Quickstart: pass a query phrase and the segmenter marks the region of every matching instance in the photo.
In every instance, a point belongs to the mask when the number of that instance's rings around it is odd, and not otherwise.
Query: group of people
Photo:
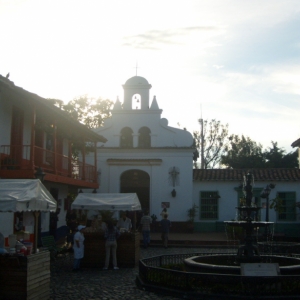
[[[105,258],[105,262],[103,270],[107,270],[109,265],[110,255],[112,252],[113,264],[113,269],[118,270],[116,253],[117,247],[117,240],[120,235],[120,229],[123,228],[127,231],[131,231],[132,227],[131,219],[127,218],[126,212],[122,212],[121,217],[118,221],[117,225],[115,227],[112,220],[108,220],[103,228],[104,230],[105,246],[106,254]],[[83,232],[86,226],[82,225],[77,226],[77,231],[74,235],[74,241],[73,245],[74,255],[73,271],[80,271],[80,262],[84,255],[84,234]]]
[[[104,229],[105,246],[106,254],[105,258],[105,262],[103,270],[107,270],[109,265],[110,255],[112,253],[113,262],[113,266],[114,270],[118,270],[116,253],[117,247],[117,240],[120,235],[120,228],[124,229],[129,232],[132,228],[132,224],[131,219],[127,217],[126,212],[122,212],[121,217],[118,221],[115,227],[112,220],[108,220]],[[77,231],[74,235],[74,240],[73,244],[74,256],[73,271],[80,271],[80,264],[81,260],[84,256],[84,229],[87,227],[83,225],[78,225]],[[140,226],[142,231],[143,237],[143,244],[146,249],[150,243],[150,224],[152,223],[152,219],[149,215],[149,211],[146,211],[140,221]],[[166,249],[168,246],[169,231],[172,223],[168,219],[167,209],[163,209],[161,213],[162,220],[160,221],[161,229],[161,236],[163,243],[163,245]]]
[[[164,208],[161,213],[162,220],[160,221],[161,231],[161,236],[163,244],[163,245],[166,249],[168,246],[169,233],[171,225],[171,223],[169,219],[168,218],[168,213],[166,208]],[[143,238],[143,244],[144,248],[147,248],[150,244],[150,224],[152,223],[152,219],[149,215],[149,211],[146,211],[145,215],[141,218],[140,225],[142,230]]]

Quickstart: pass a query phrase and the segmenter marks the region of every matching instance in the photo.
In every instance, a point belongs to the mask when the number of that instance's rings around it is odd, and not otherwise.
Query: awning
[[[55,200],[45,186],[41,183],[39,179],[0,179],[0,212],[11,212],[34,211],[50,211],[54,212],[57,208],[57,204]]]
[[[136,193],[95,193],[79,193],[74,201],[71,206],[72,209],[98,210],[104,210],[117,211],[121,210],[126,211],[134,211],[141,210],[140,202]]]

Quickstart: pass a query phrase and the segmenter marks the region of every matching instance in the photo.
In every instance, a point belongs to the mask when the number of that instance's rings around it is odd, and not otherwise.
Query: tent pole
[[[134,211],[134,220],[133,229],[135,233],[136,230],[136,211]]]
[[[34,211],[34,213],[33,211],[35,220],[34,233],[34,240],[35,238],[34,244],[33,253],[37,253],[37,249],[38,235],[38,220],[40,212],[39,211]]]

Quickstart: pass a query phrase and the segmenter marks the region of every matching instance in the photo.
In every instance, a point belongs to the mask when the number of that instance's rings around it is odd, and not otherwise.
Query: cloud
[[[195,26],[193,27],[187,27],[174,29],[164,30],[151,30],[141,34],[130,36],[124,37],[124,41],[123,46],[128,46],[139,49],[157,50],[161,49],[165,45],[181,45],[185,43],[180,41],[181,38],[194,33],[212,31],[217,30],[217,28],[212,26]]]
[[[220,69],[224,67],[223,65],[219,65],[215,64],[214,66],[213,64],[213,68]]]

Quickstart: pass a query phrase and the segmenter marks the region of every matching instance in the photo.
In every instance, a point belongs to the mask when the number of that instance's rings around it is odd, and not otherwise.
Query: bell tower
[[[152,86],[151,86],[145,78],[139,76],[135,76],[125,81],[127,82],[123,85],[124,93],[124,97],[123,110],[134,110],[132,109],[148,110],[149,108],[149,92]],[[133,101],[136,99],[136,95],[138,95],[141,97],[138,97],[140,102],[139,108],[133,108],[132,105]]]

